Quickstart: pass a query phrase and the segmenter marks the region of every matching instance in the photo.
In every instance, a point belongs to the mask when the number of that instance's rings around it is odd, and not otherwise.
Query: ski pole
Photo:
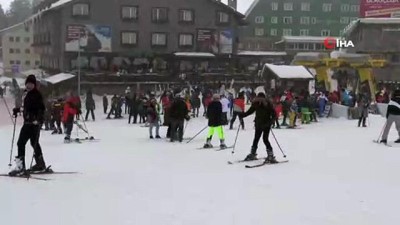
[[[388,121],[386,121],[376,141],[378,144],[383,134],[385,127],[386,129],[387,122]]]
[[[14,117],[13,126],[13,133],[12,137],[11,146],[10,155],[9,162],[8,166],[10,167],[13,165],[11,164],[12,160],[13,150],[15,138],[16,126],[17,117]]]
[[[286,158],[287,157],[283,150],[282,149],[274,133],[272,129],[271,128],[271,133],[273,136],[279,148],[282,153],[284,158]]]
[[[240,124],[237,130],[235,139],[233,147],[232,154],[236,153],[235,152],[235,149],[238,137],[241,126]]]
[[[196,134],[196,135],[186,142],[187,143],[189,143],[194,139],[205,130],[208,126],[205,127]]]

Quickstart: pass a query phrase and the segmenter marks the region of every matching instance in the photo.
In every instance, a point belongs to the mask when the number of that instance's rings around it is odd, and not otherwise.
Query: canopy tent
[[[314,79],[314,75],[303,66],[285,65],[279,65],[267,64],[269,63],[265,64],[263,68],[262,73],[263,74],[266,72],[270,72],[278,78],[281,79],[297,79],[310,80]]]

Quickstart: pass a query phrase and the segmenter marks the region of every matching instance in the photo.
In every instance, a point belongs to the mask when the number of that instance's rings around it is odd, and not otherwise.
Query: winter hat
[[[266,97],[265,93],[261,92],[259,93],[258,93],[257,97],[265,98]]]
[[[214,94],[213,96],[213,100],[219,100],[220,99],[220,95],[218,94]]]
[[[29,75],[26,79],[25,84],[30,83],[34,84],[36,87],[37,81],[35,75]]]

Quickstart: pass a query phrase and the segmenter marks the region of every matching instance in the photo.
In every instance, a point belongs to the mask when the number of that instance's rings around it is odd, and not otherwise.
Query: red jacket
[[[67,123],[72,117],[72,122],[74,117],[78,112],[77,107],[75,103],[76,99],[72,98],[67,99],[66,103],[64,104],[64,108],[62,120],[63,123]]]
[[[163,108],[168,108],[170,104],[170,100],[168,96],[165,96],[161,98],[161,100]]]
[[[244,98],[236,98],[234,101],[234,111],[237,112],[244,112],[245,110],[245,102]]]
[[[212,99],[210,96],[207,96],[204,101],[204,102],[205,107],[209,107],[207,106],[211,103]]]

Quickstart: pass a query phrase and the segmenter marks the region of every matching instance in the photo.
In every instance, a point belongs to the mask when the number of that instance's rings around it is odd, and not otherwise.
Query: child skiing
[[[207,109],[207,115],[208,121],[209,131],[206,142],[204,146],[204,148],[212,148],[211,140],[213,135],[215,131],[217,132],[220,139],[220,148],[223,149],[227,148],[226,143],[225,145],[223,126],[223,118],[222,105],[220,101],[220,97],[218,94],[214,94],[212,102],[209,105]]]
[[[69,143],[71,140],[71,134],[73,127],[74,119],[78,112],[78,106],[76,101],[72,94],[70,94],[70,95],[67,99],[64,105],[63,116],[63,122],[65,129],[65,133],[66,135],[64,139],[64,142]]]

